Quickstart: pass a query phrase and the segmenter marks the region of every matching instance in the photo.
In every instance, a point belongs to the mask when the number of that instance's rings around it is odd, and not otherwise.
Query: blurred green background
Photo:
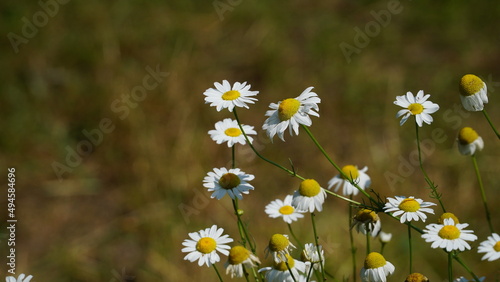
[[[47,12],[36,1],[5,1],[0,4],[2,42],[0,48],[0,129],[0,166],[5,172],[0,182],[6,187],[8,166],[17,168],[16,216],[18,220],[16,232],[17,273],[32,273],[38,281],[216,281],[214,270],[183,260],[181,244],[188,234],[217,224],[235,239],[239,238],[229,198],[213,201],[201,182],[206,173],[216,167],[230,166],[230,149],[212,141],[207,133],[217,121],[233,116],[205,105],[202,93],[217,81],[246,81],[260,92],[257,104],[239,112],[243,123],[255,126],[260,135],[255,140],[261,153],[287,167],[289,157],[300,174],[318,180],[324,187],[336,173],[304,133],[270,143],[261,129],[269,103],[298,95],[311,85],[322,99],[319,118],[314,118],[311,130],[338,164],[368,165],[373,187],[382,197],[400,195],[429,199],[424,180],[416,166],[395,185],[390,185],[384,175],[397,172],[415,149],[415,129],[410,122],[400,127],[395,115],[399,108],[393,104],[395,96],[423,89],[441,108],[434,116],[434,124],[422,128],[420,136],[431,144],[424,166],[439,187],[446,207],[474,229],[479,238],[462,257],[477,274],[493,281],[500,279],[498,262],[481,262],[476,246],[489,235],[476,179],[470,159],[459,155],[454,141],[461,126],[474,126],[487,144],[478,158],[496,229],[500,229],[497,209],[499,194],[498,161],[500,144],[480,113],[466,113],[461,109],[457,84],[462,75],[473,72],[488,82],[490,102],[486,108],[499,127],[500,60],[499,51],[500,6],[492,2],[432,1],[262,1],[249,0],[191,1],[40,1],[49,4]],[[263,251],[272,233],[288,233],[285,223],[267,217],[263,208],[271,201],[294,192],[299,182],[253,156],[246,148],[237,148],[238,167],[256,176],[255,189],[239,203],[251,233],[255,237],[263,267],[270,264]],[[318,214],[319,235],[326,251],[326,268],[340,281],[351,274],[348,243],[347,204],[329,196],[322,214]],[[395,235],[384,253],[397,269],[390,281],[402,281],[408,273],[406,227],[381,214],[383,229]],[[414,270],[425,274],[432,281],[446,280],[446,255],[415,236]],[[127,102],[121,99],[143,84],[149,68],[167,73],[138,100]],[[313,241],[310,219],[306,217],[293,225],[303,241]],[[68,152],[92,144],[84,132],[93,132],[96,143],[84,157],[67,160]],[[2,264],[7,250],[6,208],[2,208],[1,235]],[[356,46],[357,30],[372,28],[366,44]],[[358,235],[358,270],[362,267],[365,237]],[[382,15],[389,8],[398,7],[381,25],[376,23],[374,14]],[[347,59],[339,46],[343,43],[359,48]],[[433,129],[443,130],[443,141],[432,140]],[[59,175],[53,170],[54,163],[67,166]],[[466,274],[456,263],[455,276]],[[5,188],[0,207],[7,207]],[[191,214],[182,213],[190,206]]]

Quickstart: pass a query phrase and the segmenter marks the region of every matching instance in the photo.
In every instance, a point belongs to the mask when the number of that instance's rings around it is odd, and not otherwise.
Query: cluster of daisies
[[[291,251],[296,248],[290,241],[286,234],[273,234],[266,249],[266,256],[272,257],[272,266],[260,267],[261,262],[254,250],[249,250],[241,244],[229,246],[234,240],[224,233],[224,229],[214,226],[189,234],[189,239],[184,240],[182,252],[187,253],[184,259],[193,262],[197,261],[199,266],[212,266],[221,260],[220,254],[228,257],[225,263],[226,274],[232,277],[246,277],[248,269],[254,268],[269,281],[310,281],[313,271],[324,268],[325,260],[323,248],[316,243],[303,244],[300,260],[293,258]],[[313,179],[303,179],[296,190],[283,198],[272,200],[265,208],[265,213],[272,218],[279,218],[289,225],[303,218],[305,213],[322,212],[327,193],[338,193],[351,198],[361,193],[367,195],[365,191],[371,184],[371,179],[367,173],[367,166],[360,169],[354,165],[345,165],[328,182],[328,191]],[[215,123],[215,128],[207,133],[218,144],[226,143],[231,149],[237,144],[243,145],[252,144],[253,138],[257,133],[253,126],[241,124],[236,113],[236,108],[249,108],[248,104],[254,104],[259,91],[252,91],[249,84],[236,82],[232,85],[225,80],[204,92],[206,102],[220,111],[224,109],[234,113],[235,119],[227,118]],[[427,214],[434,214],[432,207],[437,205],[414,197],[397,196],[388,198],[379,208],[360,207],[351,220],[351,228],[355,228],[358,232],[375,237],[379,236],[383,245],[391,240],[392,234],[383,232],[378,212],[389,213],[403,224],[427,220]],[[319,107],[320,99],[311,87],[307,87],[298,97],[285,99],[277,103],[271,103],[262,128],[271,140],[277,135],[281,140],[285,141],[284,134],[288,128],[290,136],[299,135],[299,126],[312,126],[311,116],[319,117]],[[469,243],[478,239],[472,230],[467,230],[468,224],[459,222],[458,218],[450,213],[444,213],[437,221],[426,226],[421,236],[433,248],[443,249],[447,252],[460,252],[472,249]],[[227,195],[234,201],[242,200],[244,195],[255,189],[251,182],[255,177],[235,167],[229,169],[222,167],[209,172],[203,180],[203,186],[211,193],[211,197],[220,200]],[[430,95],[421,90],[415,96],[410,92],[396,98],[395,104],[403,108],[396,115],[402,125],[413,115],[418,128],[433,122],[432,114],[439,110],[439,105],[428,100]],[[462,78],[460,90],[463,105],[467,110],[480,111],[488,100],[486,94],[486,85],[475,76],[468,75]],[[377,252],[370,252],[366,257],[359,275],[363,281],[387,281],[387,277],[394,273],[396,267]],[[471,156],[484,148],[483,140],[471,127],[464,127],[458,134],[457,143],[460,154]],[[479,244],[478,253],[484,253],[483,260],[493,261],[500,258],[500,236],[494,232],[487,240]],[[426,277],[419,273],[413,273],[408,276],[407,281],[429,281]]]

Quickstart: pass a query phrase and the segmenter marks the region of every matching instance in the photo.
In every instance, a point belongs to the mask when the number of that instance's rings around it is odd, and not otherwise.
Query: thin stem
[[[321,271],[321,275],[324,282],[325,279],[325,275],[324,271],[323,262],[321,255],[320,249],[318,241],[318,237],[316,228],[315,219],[315,215],[314,213],[310,213],[311,215],[311,219],[313,228],[314,236],[316,247],[318,253],[319,261]]]
[[[353,229],[351,228],[353,215],[353,208],[350,204],[349,206],[349,234],[351,249],[351,254],[353,270],[353,281],[356,282],[357,273],[356,260],[356,248],[354,244]],[[353,195],[351,193],[350,197],[352,200]]]
[[[472,154],[472,159],[475,171],[478,181],[481,193],[483,203],[486,215],[486,217],[491,233],[494,233],[493,224],[492,226],[490,213],[487,204],[487,199],[484,188],[482,180],[478,166],[475,154],[473,156]]]
[[[232,147],[231,145],[232,157],[232,164],[231,166],[233,170],[236,166],[235,157],[235,143]]]
[[[420,146],[419,131],[419,127],[417,123],[415,121],[416,131],[416,137],[418,153],[419,163],[420,168],[422,172],[427,183],[432,191],[431,193],[431,197],[436,199],[438,200],[443,211],[443,212],[447,212],[441,200],[441,195],[437,192],[437,188],[434,184],[430,179],[425,170],[423,166],[421,150]]]
[[[452,253],[450,252],[448,252],[448,272],[449,282],[453,282],[453,278],[452,261]]]
[[[369,223],[366,223],[365,227],[366,233],[366,255],[370,254],[371,250],[370,239],[370,230]]]
[[[288,260],[285,260],[285,265],[286,263],[287,269],[288,269],[293,280],[295,282],[297,281],[294,276],[292,271],[290,267],[289,268]]]
[[[223,282],[223,280],[215,264],[212,264],[213,267],[219,279],[219,281]]]
[[[475,273],[470,270],[467,266],[458,256],[459,255],[454,255],[454,259],[461,265],[462,265],[463,268],[473,277],[476,282],[480,282],[480,280]]]
[[[325,192],[338,198],[351,203],[358,206],[362,206],[362,204],[356,201],[352,200],[352,198],[350,199],[343,196],[342,196],[330,191],[331,190],[324,189]]]
[[[412,268],[412,245],[411,228],[409,224],[408,226],[408,232],[409,250],[409,272],[410,274],[413,273]]]
[[[496,128],[494,127],[493,123],[492,123],[490,118],[485,109],[482,110],[482,111],[489,124],[493,130],[497,137],[498,138],[500,139],[500,135]]]
[[[296,242],[299,246],[303,246],[303,245],[300,241],[296,236],[292,229],[291,224],[287,224],[288,226],[289,231],[292,236]]]
[[[244,264],[240,265],[242,266],[244,276],[247,282],[249,282],[249,275],[246,269]],[[254,276],[255,274],[255,272],[253,268],[252,269],[254,272]],[[255,277],[256,279],[256,276]]]
[[[245,248],[246,246],[246,242],[248,242],[250,246],[251,251],[254,253],[256,252],[256,248],[249,236],[245,226],[242,221],[240,213],[238,207],[238,202],[237,198],[236,198],[232,200],[234,210],[237,217],[239,233],[242,240],[242,244]]]

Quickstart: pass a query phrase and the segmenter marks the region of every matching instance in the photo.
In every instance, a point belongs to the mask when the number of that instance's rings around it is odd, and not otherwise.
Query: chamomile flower
[[[404,282],[429,282],[429,279],[425,276],[420,273],[413,273],[409,275],[408,275]]]
[[[464,251],[466,249],[471,249],[471,246],[465,241],[473,241],[477,240],[477,236],[473,234],[473,230],[464,230],[469,224],[464,223],[462,224],[459,223],[455,224],[453,219],[449,218],[444,220],[444,224],[431,224],[427,225],[422,236],[426,242],[432,242],[431,248],[442,248],[449,252],[456,250]]]
[[[400,222],[403,223],[407,221],[418,221],[420,218],[424,223],[427,217],[423,212],[434,214],[434,211],[429,206],[434,206],[437,204],[430,202],[425,202],[421,199],[416,199],[413,197],[409,197],[397,196],[394,198],[386,198],[389,202],[385,204],[384,208],[385,212],[394,212],[392,216],[400,216],[401,214]]]
[[[237,168],[227,170],[226,168],[214,168],[213,172],[209,172],[205,177],[203,181],[204,182],[203,186],[207,188],[209,192],[213,191],[214,192],[211,196],[211,198],[215,198],[219,200],[227,194],[233,199],[237,198],[241,200],[243,198],[242,194],[248,194],[249,190],[253,190],[255,188],[247,182],[254,179],[254,176],[246,173]]]
[[[6,278],[6,282],[29,282],[34,277],[31,275],[27,276],[27,278],[25,274],[20,274],[17,279],[13,276],[7,276]]]
[[[371,182],[370,177],[365,173],[368,169],[366,166],[360,170],[355,166],[351,165],[346,165],[341,169],[343,173],[348,177],[346,178],[341,174],[337,175],[328,181],[328,190],[335,186],[335,192],[337,192],[341,187],[343,196],[353,195],[357,195],[360,191],[351,183],[353,182],[358,185],[362,190],[370,186]]]
[[[307,179],[302,181],[300,185],[298,190],[294,192],[292,201],[292,205],[299,210],[308,211],[312,213],[316,210],[320,212],[322,211],[322,206],[324,202],[326,197],[326,193],[322,187],[313,179]]]
[[[260,91],[250,91],[251,85],[244,82],[243,83],[237,82],[232,86],[230,84],[227,80],[223,80],[222,84],[215,82],[215,88],[209,88],[203,93],[206,97],[205,98],[205,102],[210,104],[210,106],[215,106],[218,112],[222,110],[222,109],[227,108],[231,113],[235,107],[240,107],[249,108],[247,103],[253,104],[257,99],[251,96],[256,96]]]
[[[225,120],[220,121],[215,124],[215,130],[211,130],[208,132],[213,140],[218,144],[223,144],[221,143],[227,142],[228,147],[232,147],[237,143],[244,145],[246,144],[246,140],[236,120],[233,120],[229,118],[223,119]],[[253,142],[253,138],[248,135],[256,135],[257,133],[252,126],[242,124],[242,127],[248,138],[251,144]]]
[[[230,247],[226,244],[234,241],[228,235],[221,235],[225,230],[214,225],[211,227],[197,232],[189,233],[190,239],[186,239],[182,244],[184,247],[181,252],[189,252],[183,259],[192,262],[198,260],[198,265],[201,266],[205,264],[209,267],[213,264],[220,261],[220,257],[217,252],[219,252],[228,256]]]
[[[379,234],[379,239],[382,244],[385,244],[389,243],[392,239],[392,233],[388,233],[381,231]]]
[[[243,266],[250,268],[254,267],[256,263],[260,264],[259,258],[253,254],[243,246],[234,246],[229,250],[228,260],[225,264],[226,272],[227,275],[231,275],[231,278],[236,277],[243,277],[244,275]]]
[[[484,107],[484,104],[488,103],[487,88],[486,84],[478,77],[472,74],[467,74],[462,77],[459,84],[460,96],[462,104],[465,109],[469,111],[482,111]]]
[[[289,240],[287,235],[281,234],[274,234],[271,238],[268,245],[265,250],[266,254],[266,257],[271,253],[273,256],[274,261],[277,263],[284,261],[288,258],[289,254],[289,249],[292,248],[296,248]]]
[[[481,242],[478,248],[478,253],[485,253],[485,254],[482,258],[482,260],[494,261],[500,258],[500,237],[497,233],[493,233],[492,235],[488,237],[486,241]]]
[[[459,132],[457,140],[458,148],[459,152],[463,155],[467,155],[470,156],[474,155],[477,151],[481,151],[484,146],[483,138],[479,136],[475,130],[469,127],[463,127]]]
[[[397,96],[393,104],[406,108],[397,112],[396,118],[402,117],[399,125],[403,125],[410,116],[414,115],[417,123],[419,127],[422,127],[423,123],[424,122],[430,125],[433,120],[432,116],[429,114],[435,113],[439,109],[439,105],[427,100],[430,96],[429,94],[424,96],[424,91],[420,90],[415,97],[410,91],[405,95]]]
[[[361,233],[366,235],[368,232],[372,237],[376,237],[380,231],[381,227],[381,222],[376,212],[372,210],[368,209],[360,209],[353,218],[351,228],[356,227],[357,233],[362,232]]]
[[[447,213],[443,213],[438,219],[437,222],[440,224],[444,224],[444,221],[447,219],[453,219],[455,225],[456,224],[460,223],[459,219],[453,214],[454,213],[449,212],[445,212]]]
[[[292,222],[304,217],[303,212],[296,209],[292,206],[292,202],[293,196],[288,194],[283,201],[279,199],[273,201],[265,207],[265,211],[271,218],[275,218],[282,217],[286,223],[291,224]]]
[[[365,259],[364,266],[361,270],[360,275],[361,273],[361,280],[364,282],[387,282],[387,276],[392,275],[395,269],[394,265],[388,261],[386,261],[384,257],[379,253],[375,252],[371,252]]]
[[[275,262],[272,267],[266,267],[258,270],[261,272],[266,272],[266,281],[273,282],[291,282],[295,281],[294,278],[298,281],[306,281],[304,274],[306,271],[306,263],[294,259],[289,255],[287,253],[286,258],[288,264],[288,268],[285,261]]]
[[[302,92],[298,97],[285,99],[277,103],[271,103],[269,107],[272,109],[266,112],[267,118],[263,126],[263,127],[271,141],[276,134],[277,134],[280,139],[284,141],[284,133],[287,128],[289,128],[290,135],[293,136],[293,131],[297,136],[299,133],[299,125],[302,124],[306,126],[311,126],[312,122],[309,115],[311,115],[319,117],[318,111],[319,109],[318,105],[321,101],[317,94],[311,91],[314,87],[309,87]]]
[[[320,255],[318,252],[318,248],[315,244],[311,243],[304,244],[304,248],[301,254],[301,260],[304,262],[310,262],[316,270],[319,268],[319,263],[321,262],[324,268],[325,259],[324,254],[324,252],[321,245],[319,245]]]

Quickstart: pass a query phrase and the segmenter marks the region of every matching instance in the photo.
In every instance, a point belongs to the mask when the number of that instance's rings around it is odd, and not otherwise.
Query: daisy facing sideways
[[[417,125],[422,128],[423,122],[431,124],[433,120],[432,116],[429,114],[435,113],[439,109],[439,105],[427,100],[430,96],[429,94],[424,96],[424,91],[420,90],[415,97],[410,91],[405,95],[397,96],[393,104],[395,104],[406,109],[399,110],[396,116],[397,118],[402,117],[400,124],[402,126],[411,115],[415,116]]]
[[[258,270],[261,272],[266,272],[266,281],[273,282],[283,282],[306,281],[304,274],[305,274],[306,270],[306,264],[301,261],[293,259],[290,255],[286,255],[286,259],[287,263],[283,261],[279,262],[274,262],[273,267],[266,267]]]
[[[271,218],[275,218],[282,217],[286,223],[291,224],[292,222],[304,217],[303,212],[296,209],[292,206],[292,202],[293,196],[288,194],[283,201],[279,199],[275,200],[270,203],[265,207],[265,211]]]
[[[247,103],[253,104],[257,99],[253,97],[257,95],[260,91],[250,91],[251,84],[236,82],[232,87],[227,80],[223,80],[222,84],[215,82],[215,88],[209,88],[203,93],[206,97],[205,98],[205,102],[210,104],[210,106],[215,106],[218,112],[222,110],[222,109],[227,108],[231,113],[235,107],[240,107],[249,108]]]
[[[246,145],[246,140],[244,135],[239,126],[236,120],[234,120],[227,118],[221,121],[220,121],[215,124],[215,130],[210,130],[208,133],[211,137],[217,144],[221,144],[227,141],[227,146],[231,147],[238,143],[242,145]],[[242,127],[248,138],[251,144],[253,142],[253,138],[248,135],[256,135],[257,133],[252,126],[242,124]]]
[[[243,267],[250,268],[254,267],[256,263],[260,264],[260,260],[252,253],[244,247],[239,245],[233,247],[230,249],[227,262],[225,263],[226,273],[227,275],[231,275],[231,278],[235,277],[243,277],[244,274]]]
[[[246,173],[237,168],[227,170],[225,167],[217,169],[216,167],[212,172],[209,172],[205,177],[203,181],[204,182],[203,186],[207,188],[209,192],[213,191],[214,192],[210,197],[219,200],[227,194],[233,199],[237,198],[241,200],[243,198],[242,194],[248,194],[249,190],[253,190],[255,188],[247,182],[254,179],[254,176]]]
[[[189,233],[190,239],[186,239],[181,245],[186,246],[181,250],[188,253],[183,259],[192,262],[198,260],[198,265],[201,266],[205,264],[209,267],[213,264],[220,261],[220,257],[217,252],[219,252],[228,256],[230,247],[226,244],[234,241],[228,235],[221,235],[225,230],[214,225],[211,227],[197,232]]]
[[[309,87],[302,92],[298,97],[285,99],[277,103],[271,103],[270,106],[271,110],[267,111],[265,115],[269,117],[264,123],[263,127],[271,141],[276,134],[284,142],[284,132],[288,127],[291,136],[299,134],[299,125],[312,126],[312,121],[308,115],[319,117],[318,113],[319,109],[318,105],[321,101],[317,94],[311,91],[314,87]]]
[[[324,189],[320,186],[318,182],[313,179],[306,179],[301,182],[299,189],[294,192],[292,201],[292,205],[299,210],[308,211],[312,213],[316,210],[320,212],[322,211],[322,206],[324,202],[326,197],[326,193]]]
[[[472,74],[467,74],[462,77],[459,84],[460,96],[462,104],[465,109],[469,111],[482,111],[484,108],[484,104],[488,103],[487,88],[486,84],[478,77]]]
[[[434,209],[428,208],[437,204],[430,202],[425,202],[421,199],[416,199],[413,197],[395,196],[395,198],[387,198],[388,202],[386,203],[384,208],[385,212],[393,212],[392,215],[395,216],[400,216],[401,214],[400,222],[403,223],[407,221],[418,221],[420,218],[424,223],[427,217],[423,212],[434,214]]]
[[[472,156],[478,151],[482,150],[484,146],[484,142],[482,138],[475,130],[470,127],[463,127],[459,132],[457,139],[458,148],[459,152],[463,155]]]
[[[392,275],[395,270],[394,265],[388,261],[386,261],[384,257],[379,253],[375,252],[371,252],[365,259],[364,266],[361,270],[360,274],[362,282],[387,282],[387,276]]]
[[[493,233],[492,235],[488,237],[486,241],[481,242],[478,248],[478,253],[485,253],[485,255],[480,259],[485,260],[492,261],[496,260],[500,258],[500,237],[497,233]]]
[[[470,250],[471,246],[465,241],[473,241],[477,240],[477,236],[473,234],[473,230],[463,230],[470,224],[462,223],[464,224],[459,223],[455,224],[453,219],[449,218],[444,220],[444,224],[431,224],[427,225],[422,238],[427,242],[432,243],[431,248],[442,248],[449,252],[456,250],[464,251],[466,249]]]
[[[334,192],[337,192],[341,187],[343,196],[356,195],[360,192],[352,183],[353,181],[360,189],[365,189],[370,186],[371,182],[370,177],[365,173],[368,169],[366,166],[360,170],[356,166],[350,165],[346,165],[341,169],[343,173],[347,176],[347,178],[340,174],[337,175],[328,181],[328,189],[335,187]]]

